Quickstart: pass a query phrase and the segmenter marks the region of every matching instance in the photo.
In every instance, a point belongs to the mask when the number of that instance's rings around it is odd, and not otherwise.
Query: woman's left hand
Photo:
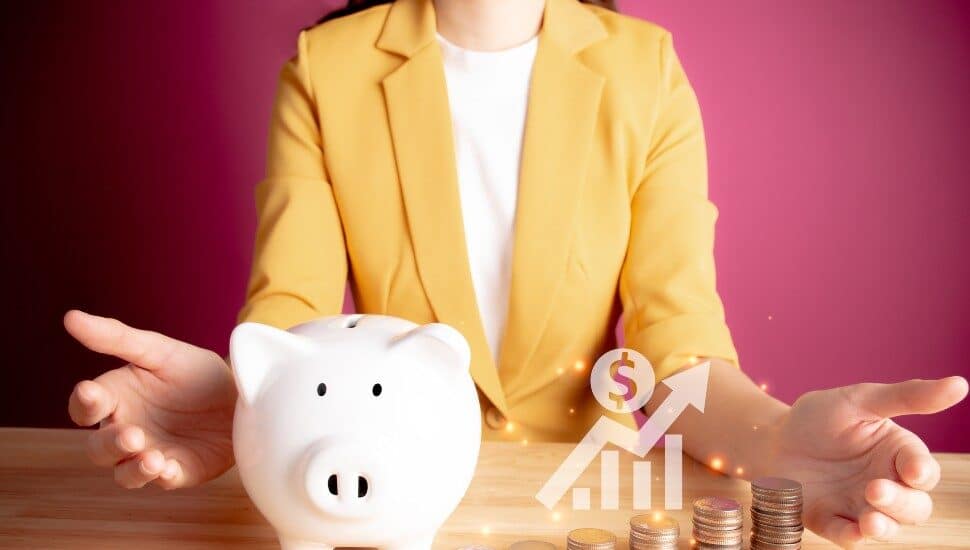
[[[911,414],[932,414],[953,406],[966,396],[968,388],[965,378],[955,376],[936,380],[915,380],[894,384],[861,384],[804,394],[774,426],[768,426],[768,464],[774,465],[766,473],[802,481],[804,490],[804,523],[807,528],[844,547],[851,548],[866,538],[891,538],[902,524],[917,524],[927,520],[932,510],[932,501],[928,493],[940,480],[940,467],[920,438],[892,421],[892,417]]]

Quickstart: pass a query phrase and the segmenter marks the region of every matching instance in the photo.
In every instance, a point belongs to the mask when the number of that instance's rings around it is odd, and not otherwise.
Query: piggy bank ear
[[[440,323],[431,323],[413,329],[399,336],[392,346],[396,349],[406,349],[439,354],[447,358],[448,362],[457,365],[460,369],[468,370],[470,363],[470,349],[466,340],[460,332],[448,325]]]
[[[305,338],[274,327],[257,323],[247,322],[239,325],[233,330],[230,340],[230,361],[240,396],[249,404],[253,403],[275,368],[292,361],[295,357],[309,352],[309,343]]]

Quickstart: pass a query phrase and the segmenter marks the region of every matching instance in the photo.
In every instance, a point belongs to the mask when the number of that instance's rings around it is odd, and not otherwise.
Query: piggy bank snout
[[[344,518],[357,518],[369,516],[375,511],[380,491],[380,471],[369,457],[374,455],[373,450],[369,452],[361,445],[351,441],[331,441],[316,445],[309,451],[305,471],[305,486],[307,494],[314,506],[327,515]]]

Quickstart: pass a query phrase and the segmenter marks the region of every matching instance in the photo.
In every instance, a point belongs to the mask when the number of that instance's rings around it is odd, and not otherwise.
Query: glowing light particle
[[[523,446],[527,446],[529,443],[528,439],[523,439],[521,443]]]
[[[561,520],[561,513],[557,511],[552,513],[552,520],[557,522]]]
[[[735,471],[736,475],[740,475],[739,476],[744,474],[744,470],[743,467],[739,467],[741,466],[737,467]]]
[[[506,423],[505,428],[507,432],[514,432],[516,427],[514,423],[515,422],[510,421]]]
[[[569,410],[569,414],[575,414],[575,408],[570,408]]]
[[[574,365],[574,369],[577,371],[582,371],[584,368],[584,364],[582,360],[577,360]]]
[[[482,536],[483,535],[488,536],[491,532],[491,528],[488,526],[483,526],[481,529]]]
[[[564,373],[564,369],[561,367],[560,367],[556,369],[557,375],[561,375]]]
[[[766,383],[763,383],[760,385],[760,389],[766,392],[768,387]]]
[[[724,464],[722,459],[719,457],[715,457],[711,460],[710,465],[712,469],[720,471],[723,467]]]

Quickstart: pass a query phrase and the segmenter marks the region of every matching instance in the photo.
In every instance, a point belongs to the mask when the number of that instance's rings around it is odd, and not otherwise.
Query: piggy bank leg
[[[434,534],[423,538],[414,539],[410,541],[406,542],[395,543],[395,544],[382,547],[381,550],[430,550],[434,539]]]
[[[279,537],[281,550],[333,550],[332,546],[322,543]]]

